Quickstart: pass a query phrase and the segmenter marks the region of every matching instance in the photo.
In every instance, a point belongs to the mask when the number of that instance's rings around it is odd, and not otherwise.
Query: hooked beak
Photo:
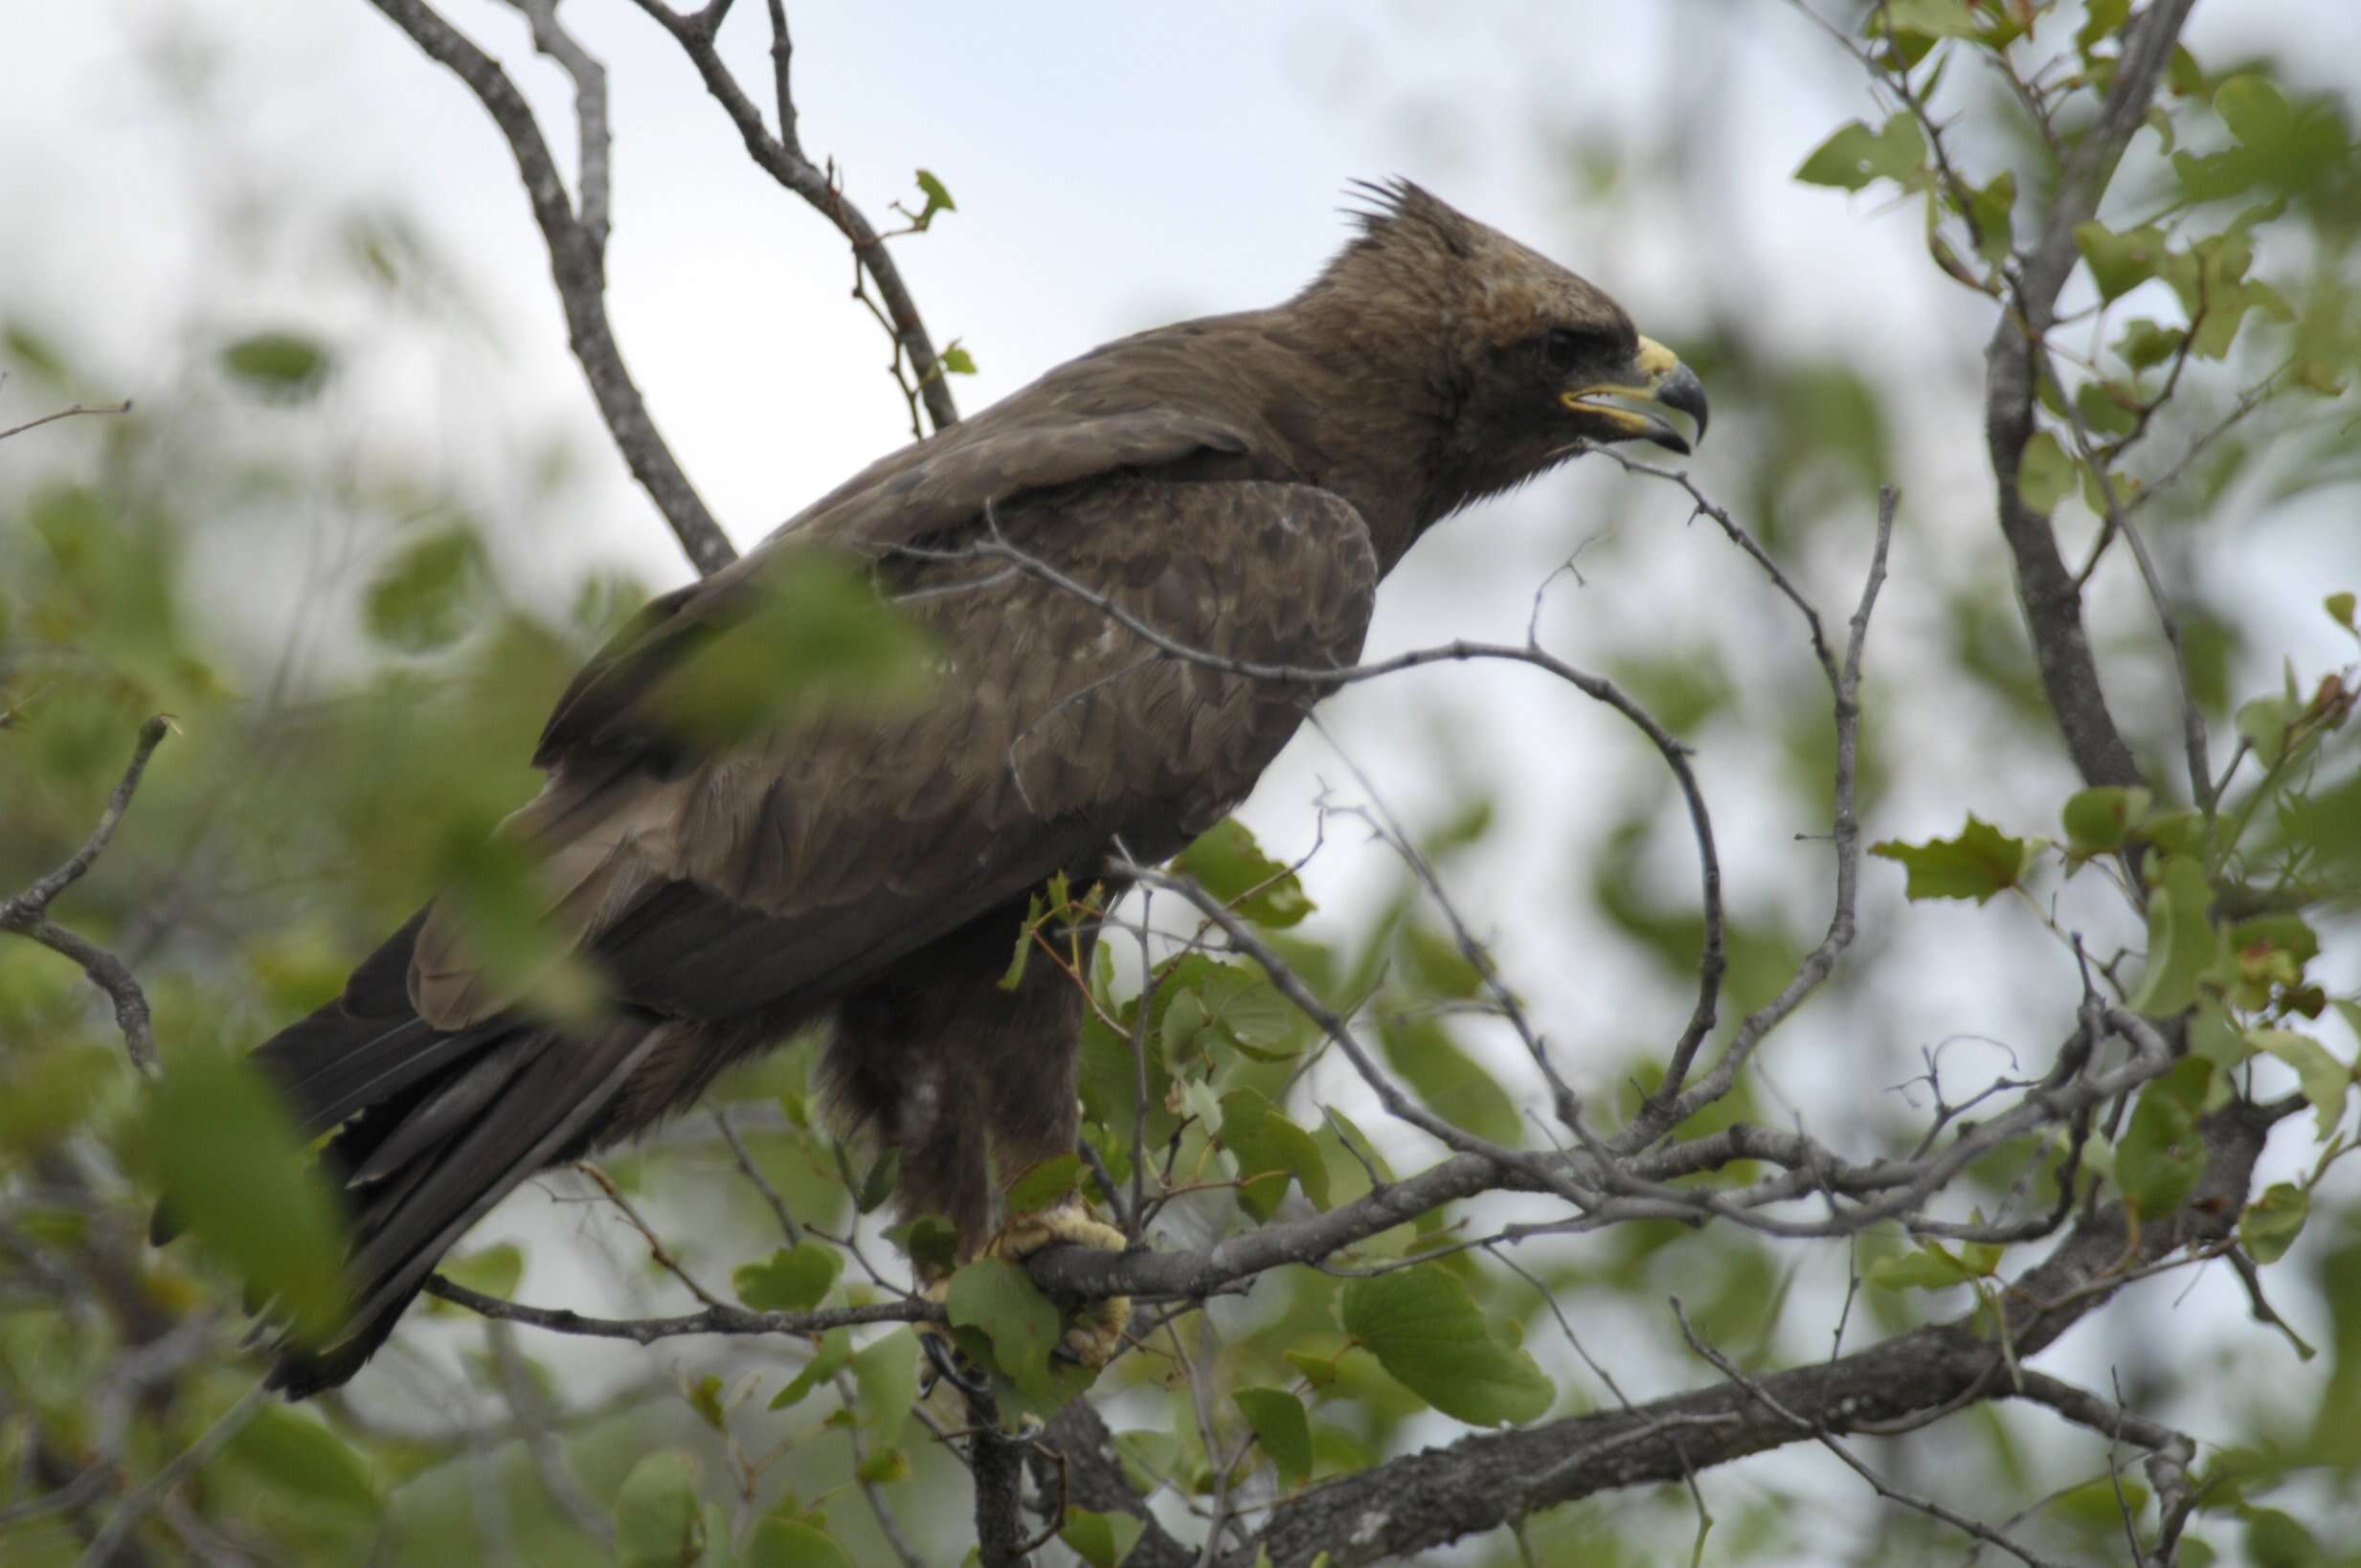
[[[1621,438],[1643,438],[1686,456],[1692,444],[1670,420],[1655,410],[1660,407],[1687,414],[1695,423],[1697,439],[1702,440],[1708,421],[1708,403],[1701,382],[1671,350],[1652,339],[1641,337],[1627,378],[1572,389],[1559,394],[1563,407],[1604,421],[1619,430]]]

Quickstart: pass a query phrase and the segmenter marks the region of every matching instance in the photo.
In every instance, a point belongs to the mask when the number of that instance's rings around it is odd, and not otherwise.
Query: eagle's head
[[[1357,350],[1435,424],[1438,497],[1446,510],[1529,479],[1592,444],[1638,438],[1686,454],[1691,440],[1666,411],[1686,414],[1701,438],[1709,411],[1702,385],[1669,348],[1639,332],[1618,303],[1595,285],[1407,181],[1358,188],[1373,205],[1353,214],[1362,230],[1304,296],[1348,321]]]

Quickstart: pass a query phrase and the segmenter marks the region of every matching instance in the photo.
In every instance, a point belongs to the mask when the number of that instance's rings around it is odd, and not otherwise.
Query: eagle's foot
[[[1122,1231],[1091,1217],[1077,1199],[1070,1199],[1049,1209],[1013,1216],[987,1246],[986,1254],[1017,1263],[1052,1245],[1071,1244],[1118,1253],[1130,1250],[1131,1241]],[[1053,1355],[1094,1370],[1102,1368],[1120,1351],[1131,1315],[1130,1297],[1110,1297],[1081,1304]]]

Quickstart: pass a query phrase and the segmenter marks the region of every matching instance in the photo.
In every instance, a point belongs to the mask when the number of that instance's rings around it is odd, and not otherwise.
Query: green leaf
[[[913,621],[883,601],[859,564],[815,548],[785,552],[761,576],[751,611],[697,645],[657,683],[649,704],[701,739],[731,745],[765,728],[807,726],[843,709],[905,709],[924,698],[935,679],[925,638]]]
[[[91,1044],[29,1052],[16,1047],[0,1054],[0,1145],[23,1154],[37,1154],[75,1132],[97,1109],[103,1095],[125,1078],[123,1051]]]
[[[1880,177],[1902,181],[1924,166],[1927,150],[1923,133],[1908,113],[1897,113],[1877,132],[1856,120],[1840,128],[1805,159],[1793,177],[1799,182],[1858,190]]]
[[[1127,1559],[1146,1528],[1142,1520],[1130,1514],[1118,1512],[1097,1512],[1085,1509],[1068,1507],[1059,1538],[1092,1568],[1117,1568]]]
[[[2156,1220],[2176,1211],[2192,1193],[2207,1168],[2208,1153],[2196,1128],[2204,1098],[2214,1069],[2212,1062],[2191,1056],[2143,1088],[2126,1132],[2115,1149],[2115,1179],[2131,1208],[2144,1219]]]
[[[2300,1234],[2308,1217],[2309,1198],[2305,1187],[2283,1182],[2274,1184],[2243,1210],[2237,1225],[2240,1244],[2255,1264],[2267,1265],[2276,1262],[2288,1250]]]
[[[409,546],[385,565],[371,583],[364,598],[364,622],[371,638],[396,651],[414,655],[434,652],[459,639],[468,629],[480,602],[484,562],[480,540],[473,529],[460,525],[440,530]]]
[[[334,1196],[307,1161],[291,1117],[274,1090],[247,1060],[186,1051],[150,1089],[142,1146],[151,1158],[172,1221],[242,1276],[256,1300],[276,1300],[298,1333],[317,1341],[340,1328],[349,1298],[343,1273],[344,1221]]]
[[[1015,991],[1022,983],[1037,943],[1037,933],[1046,915],[1040,896],[1036,894],[1029,898],[1026,917],[1019,930],[1010,963],[997,983],[1001,991]]]
[[[64,358],[48,337],[20,321],[11,320],[0,326],[0,352],[39,381],[53,387],[63,386],[70,378]]]
[[[1980,190],[1972,192],[1968,204],[1968,213],[1976,224],[1979,255],[1995,265],[2007,259],[2013,249],[2013,211],[2016,194],[2014,171],[2004,170]]]
[[[2214,96],[2214,109],[2237,140],[2249,147],[2273,147],[2286,140],[2295,127],[2295,115],[2283,94],[2264,76],[2243,73],[2225,81]]]
[[[1293,1393],[1277,1388],[1252,1387],[1239,1389],[1233,1397],[1263,1449],[1271,1460],[1283,1489],[1292,1490],[1308,1479],[1314,1459],[1309,1420],[1301,1400]]]
[[[277,331],[257,334],[233,342],[220,352],[220,363],[230,375],[255,389],[273,395],[291,398],[305,398],[318,391],[332,368],[331,354],[315,339],[288,332]]]
[[[1905,896],[1912,901],[1933,898],[1973,899],[1978,905],[2019,883],[2040,842],[2013,839],[1969,814],[1960,836],[1950,840],[1932,840],[1917,846],[1891,840],[1872,846],[1870,854],[1900,862],[1907,872]]]
[[[1282,1357],[1316,1391],[1330,1388],[1338,1382],[1341,1375],[1339,1363],[1341,1353],[1324,1356],[1294,1349],[1282,1350]]]
[[[438,1272],[456,1283],[487,1295],[507,1299],[512,1298],[520,1283],[525,1260],[521,1249],[513,1243],[503,1243],[461,1256],[447,1257],[437,1266]]]
[[[2356,631],[2356,594],[2349,591],[2342,591],[2327,595],[2324,600],[2324,608],[2332,619],[2349,631]]]
[[[2145,370],[2165,363],[2178,353],[2188,337],[2185,329],[2165,327],[2150,320],[2140,318],[2126,322],[2123,334],[2114,345],[2115,350],[2134,371]]]
[[[854,1196],[857,1212],[865,1214],[874,1212],[891,1198],[898,1185],[900,1154],[899,1150],[889,1150],[881,1154],[861,1178]]]
[[[1927,1241],[1905,1252],[1877,1259],[1863,1276],[1867,1284],[1890,1290],[1951,1288],[1980,1277],[1976,1270],[1938,1242]]]
[[[986,1257],[968,1264],[952,1275],[945,1305],[951,1325],[978,1329],[990,1340],[995,1363],[1022,1390],[1036,1398],[1046,1397],[1050,1391],[1048,1356],[1061,1338],[1060,1314],[1020,1266],[1000,1258]]]
[[[1971,38],[1982,37],[1987,30],[1971,10],[1968,0],[1886,0],[1883,11],[1885,24],[1890,31],[1898,33],[1915,33],[1929,35]]]
[[[2301,1033],[2278,1028],[2259,1028],[2246,1031],[2245,1041],[2257,1050],[2280,1059],[2297,1071],[2301,1091],[2316,1111],[2317,1136],[2325,1142],[2342,1120],[2347,1094],[2352,1084],[2352,1071],[2320,1042]]]
[[[806,1398],[814,1389],[830,1380],[850,1362],[851,1356],[849,1330],[834,1329],[824,1332],[811,1359],[769,1402],[768,1408],[774,1410],[790,1407]]]
[[[2062,821],[2069,845],[2077,854],[2089,855],[2118,850],[2146,817],[2152,798],[2149,791],[2137,786],[2086,788],[2069,798],[2062,811]]]
[[[374,1516],[383,1507],[368,1459],[322,1422],[272,1402],[259,1406],[231,1443],[229,1451],[240,1464],[282,1490],[312,1505]]]
[[[1222,1097],[1220,1142],[1237,1157],[1241,1183],[1236,1196],[1240,1207],[1258,1221],[1266,1221],[1278,1208],[1291,1176],[1316,1208],[1326,1209],[1329,1199],[1327,1165],[1312,1134],[1288,1119],[1264,1095],[1249,1087],[1243,1087]]]
[[[1294,872],[1265,854],[1246,824],[1234,817],[1225,818],[1190,844],[1173,863],[1175,870],[1193,879],[1205,890],[1246,919],[1270,929],[1285,929],[1298,924],[1315,908]]]
[[[1461,944],[1454,938],[1414,923],[1405,923],[1398,933],[1399,951],[1407,981],[1418,990],[1443,998],[1462,999],[1475,996],[1494,970],[1489,958],[1478,950],[1478,960],[1471,960]]]
[[[623,1568],[686,1568],[702,1556],[708,1540],[700,1492],[704,1471],[696,1455],[682,1449],[664,1449],[646,1455],[632,1467],[618,1490],[615,1506],[618,1555]]]
[[[1434,1113],[1471,1133],[1501,1146],[1514,1147],[1523,1141],[1523,1122],[1515,1102],[1493,1077],[1454,1042],[1441,1022],[1429,1017],[1395,1016],[1382,1019],[1379,1036],[1388,1064]]]
[[[1545,1413],[1555,1397],[1554,1386],[1528,1353],[1504,1341],[1481,1314],[1458,1275],[1440,1266],[1428,1265],[1348,1281],[1339,1295],[1344,1330],[1376,1355],[1385,1372],[1442,1412],[1471,1423],[1487,1425],[1531,1421]]]
[[[2109,302],[2158,275],[2167,258],[2168,242],[2162,230],[2147,225],[2116,235],[2096,221],[2085,221],[2073,231],[2077,245],[2089,268],[2103,302]]]
[[[2119,32],[2128,18],[2130,0],[2090,0],[2083,25],[2076,32],[2075,40],[2078,50],[2087,56],[2098,44]]]
[[[2067,454],[2055,436],[2044,430],[2034,435],[2024,450],[2018,480],[2019,496],[2028,507],[2046,516],[2078,488],[2079,468],[2076,459]]]
[[[2280,696],[2265,696],[2242,704],[2234,718],[2237,734],[2249,743],[2257,757],[2267,769],[2277,767],[2283,757],[2289,727],[2301,710],[2301,705]]]
[[[757,1522],[741,1560],[744,1568],[855,1568],[853,1560],[830,1535],[801,1520],[768,1517]]]
[[[799,1311],[814,1308],[827,1295],[843,1267],[843,1256],[835,1247],[814,1241],[776,1251],[768,1261],[740,1266],[732,1274],[733,1289],[745,1307],[757,1311]]]
[[[1248,964],[1215,964],[1200,974],[1192,992],[1204,1013],[1205,1021],[1228,1045],[1266,1062],[1293,1054],[1297,1043],[1302,1018],[1257,967]]]
[[[1035,1213],[1050,1208],[1074,1191],[1080,1183],[1085,1164],[1078,1154],[1068,1154],[1039,1162],[1020,1176],[1009,1188],[1006,1197],[1007,1209],[1014,1214]]]
[[[2134,1011],[2163,1019],[2184,1011],[2195,998],[2197,982],[2215,958],[2220,938],[2207,918],[2213,893],[2202,862],[2191,854],[2166,854],[2150,893],[2146,968],[2128,1001]]]
[[[584,1020],[596,1011],[601,991],[598,976],[544,917],[549,899],[539,862],[528,844],[469,815],[455,814],[447,822],[434,865],[438,916],[450,916],[461,933],[466,956],[478,963],[496,989],[520,998],[541,1013],[562,1019]]]
[[[719,1374],[708,1374],[686,1388],[686,1400],[693,1411],[714,1431],[727,1430],[728,1413],[723,1395],[723,1381]]]
[[[930,170],[921,168],[915,171],[915,180],[924,197],[924,207],[912,221],[921,228],[925,228],[938,212],[956,211],[956,203],[944,183]]]
[[[914,1266],[946,1276],[955,1266],[957,1239],[956,1228],[941,1216],[925,1215],[911,1222],[905,1229],[899,1241]]]
[[[886,1438],[899,1431],[916,1400],[918,1359],[920,1353],[914,1329],[895,1330],[851,1357],[850,1367],[858,1396],[856,1417],[864,1428]]]
[[[936,360],[945,373],[972,375],[978,373],[978,365],[970,350],[959,343],[955,342],[943,347]]]
[[[2135,390],[2124,384],[2101,380],[2084,382],[2075,392],[2075,409],[2087,434],[2113,437],[2127,435],[2138,423],[2138,414],[2132,405],[2138,401]],[[2092,480],[2089,465],[2078,463],[2086,501],[2094,512],[2105,512],[2104,497]],[[2119,498],[2125,490],[2125,481],[2120,475],[2110,475],[2110,480]]]

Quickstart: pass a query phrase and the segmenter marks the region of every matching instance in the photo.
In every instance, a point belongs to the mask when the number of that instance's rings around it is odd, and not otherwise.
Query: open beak
[[[1648,440],[1686,456],[1692,443],[1658,409],[1668,409],[1687,414],[1695,423],[1696,439],[1702,440],[1708,421],[1708,402],[1700,381],[1669,348],[1643,336],[1625,379],[1571,389],[1559,394],[1563,407],[1608,422],[1630,437]]]

